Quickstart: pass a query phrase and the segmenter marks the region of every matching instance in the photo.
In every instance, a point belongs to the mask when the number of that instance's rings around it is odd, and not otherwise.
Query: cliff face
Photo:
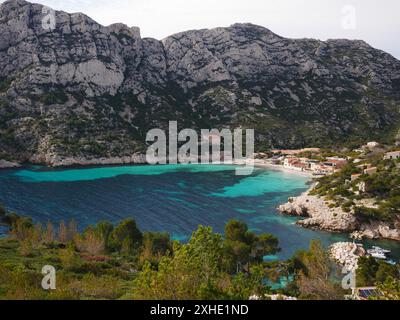
[[[0,158],[43,161],[56,157],[100,157],[129,156],[143,150],[146,131],[155,127],[166,128],[168,120],[178,120],[181,128],[218,128],[239,126],[255,128],[258,147],[296,147],[343,141],[355,137],[367,138],[394,128],[399,119],[400,83],[400,62],[388,54],[371,47],[363,41],[336,40],[322,41],[307,39],[296,40],[283,38],[262,27],[249,24],[237,24],[227,28],[189,31],[171,36],[161,41],[140,37],[139,29],[117,24],[106,27],[100,25],[85,15],[56,12],[56,26],[53,31],[42,28],[43,6],[19,0],[9,0],[0,5]]]

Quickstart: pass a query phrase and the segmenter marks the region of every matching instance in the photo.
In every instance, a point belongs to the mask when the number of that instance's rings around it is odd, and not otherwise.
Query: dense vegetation
[[[320,178],[317,185],[311,193],[316,194],[324,197],[331,202],[335,206],[341,206],[345,211],[354,213],[360,222],[368,222],[373,220],[388,222],[395,226],[399,224],[400,218],[400,160],[384,160],[382,153],[373,153],[363,156],[357,164],[352,161],[341,171],[331,175]],[[365,174],[364,169],[368,167],[377,168],[375,173]],[[361,175],[356,179],[351,182],[351,176],[355,174]]]
[[[336,267],[327,255],[326,250],[319,241],[312,241],[308,251],[300,251],[287,261],[266,262],[262,257],[279,252],[278,239],[270,234],[257,235],[248,230],[247,224],[237,221],[228,221],[223,235],[214,233],[210,227],[199,226],[187,243],[172,241],[167,233],[140,232],[134,220],[126,220],[115,226],[107,222],[100,222],[94,226],[90,226],[80,233],[73,221],[56,226],[49,222],[44,226],[32,223],[31,219],[8,213],[0,206],[0,221],[11,226],[9,237],[0,240],[0,299],[192,299],[248,299],[255,296],[268,299],[268,294],[279,294],[292,296],[302,299],[343,299],[346,292],[341,289]],[[396,267],[377,266],[362,266],[360,273],[361,284],[373,282],[383,286],[389,297],[398,294],[398,284],[395,279]],[[41,289],[42,267],[51,264],[56,270],[56,289],[48,291]],[[287,286],[273,290],[266,284],[276,282],[283,278],[287,280]]]
[[[358,262],[358,267],[356,275],[357,283],[358,286],[363,286],[367,287],[372,286],[377,286],[379,294],[371,299],[378,300],[400,300],[400,269],[399,265],[395,266],[383,261],[378,261],[371,257],[361,257]]]
[[[264,275],[262,264],[263,256],[276,253],[279,249],[277,239],[270,234],[256,235],[248,230],[246,225],[235,220],[227,224],[224,236],[213,233],[211,228],[201,226],[193,234],[188,243],[184,244],[171,240],[168,234],[147,232],[143,233],[138,229],[134,220],[126,220],[115,226],[106,222],[100,222],[96,225],[88,227],[84,232],[78,233],[76,224],[72,221],[67,224],[62,222],[56,227],[50,222],[45,226],[35,224],[29,219],[1,210],[3,219],[12,225],[10,237],[0,240],[0,297],[8,299],[122,299],[126,298],[143,299],[248,299],[251,294],[265,294],[268,288],[262,282]],[[42,290],[40,286],[42,277],[41,268],[45,265],[53,265],[57,271],[57,289],[49,292]]]
[[[364,287],[369,286],[373,286],[377,284],[381,284],[391,280],[399,278],[399,274],[400,270],[397,266],[390,264],[384,261],[378,261],[374,258],[365,256],[360,258],[358,262],[357,277],[357,282],[358,286]]]

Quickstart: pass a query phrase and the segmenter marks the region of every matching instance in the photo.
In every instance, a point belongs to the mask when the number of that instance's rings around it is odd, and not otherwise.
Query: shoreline
[[[275,165],[266,163],[262,164],[260,163],[256,163],[255,162],[254,167],[258,167],[265,168],[273,170],[280,171],[287,173],[299,175],[310,178],[315,178],[315,177],[312,173],[312,172],[292,170],[281,165]]]
[[[122,166],[139,165],[152,166],[145,161],[145,156],[141,154],[136,154],[132,156],[107,158],[81,159],[83,158],[66,158],[53,162],[41,161],[37,161],[37,159],[29,159],[34,160],[22,163],[5,161],[0,159],[0,169],[14,169],[23,168],[24,166],[37,165],[57,169],[67,169],[92,167],[103,166],[105,167],[110,166]],[[227,165],[248,166],[252,165],[256,168],[263,168],[271,170],[284,172],[286,173],[299,175],[310,178],[316,177],[312,173],[312,172],[292,170],[281,165],[277,165],[266,163],[262,163],[258,162],[248,163],[255,160],[250,159],[238,162],[240,161],[235,161],[228,163],[219,163],[214,165]],[[211,165],[214,163],[206,163]],[[200,161],[198,164],[201,165]]]
[[[309,185],[307,189],[297,196],[289,198],[288,202],[278,205],[277,210],[282,214],[296,216],[303,219],[298,220],[296,224],[304,228],[332,233],[344,233],[351,237],[357,234],[360,238],[375,240],[385,239],[387,240],[400,241],[400,236],[392,229],[387,226],[383,223],[369,224],[359,224],[352,214],[342,212],[339,208],[333,209],[329,207],[329,202],[322,198],[309,195],[310,191],[314,188],[316,183],[313,179],[315,176],[310,172],[292,170],[281,165],[276,165],[259,161],[249,162],[254,160],[248,160],[246,161],[215,164],[216,165],[224,165],[247,166],[254,165],[254,168],[259,168],[267,170],[278,171],[289,174],[294,174],[308,178]],[[124,166],[151,166],[151,164],[140,162],[128,162],[116,163],[116,158],[112,159],[111,163],[105,159],[93,159],[87,162],[82,162],[60,166],[51,166],[37,162],[33,163],[29,162],[16,166],[8,167],[7,169],[17,169],[25,166],[34,165],[39,165],[62,170],[75,169],[79,168],[83,169],[93,167]],[[138,158],[143,159],[143,157]]]
[[[0,160],[0,169],[9,169],[18,168],[22,166],[21,164],[17,162],[13,162],[1,159]]]
[[[281,213],[286,214],[303,217],[304,219],[298,221],[297,224],[305,228],[334,233],[341,232],[345,233],[356,239],[362,238],[377,239],[384,239],[400,241],[400,231],[392,228],[387,224],[381,221],[366,223],[360,223],[352,214],[344,212],[341,208],[329,208],[330,203],[324,199],[317,196],[312,196],[308,193],[315,187],[316,183],[315,179],[319,177],[313,171],[303,170],[294,170],[281,164],[274,164],[265,160],[252,158],[252,159],[235,160],[227,162],[214,163],[214,165],[229,165],[258,168],[274,171],[278,171],[292,175],[292,174],[304,177],[308,179],[307,183],[308,187],[304,192],[295,197],[289,198],[287,203],[282,204],[277,208]],[[17,169],[25,166],[36,165],[63,170],[96,167],[121,166],[152,166],[146,160],[146,156],[141,153],[136,153],[130,156],[103,158],[63,157],[56,156],[40,157],[33,156],[26,163],[20,163],[8,161],[0,159],[0,169]],[[201,163],[201,161],[196,165],[213,165],[213,163]]]
[[[329,201],[316,195],[310,195],[309,193],[315,185],[311,185],[309,189],[298,196],[289,198],[287,202],[277,207],[277,210],[282,214],[302,218],[295,223],[303,228],[320,231],[326,231],[332,233],[344,233],[355,240],[362,240],[366,239],[373,240],[387,240],[400,242],[400,230],[391,228],[389,224],[382,221],[359,222],[353,213],[343,211],[341,207],[330,207]]]

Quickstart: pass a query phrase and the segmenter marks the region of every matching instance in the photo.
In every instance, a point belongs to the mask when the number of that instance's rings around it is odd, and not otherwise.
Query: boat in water
[[[385,254],[390,254],[391,252],[392,251],[388,250],[375,246],[374,246],[371,248],[379,251]]]
[[[387,255],[391,253],[391,252],[392,251],[388,250],[375,246],[373,246],[372,249],[367,250],[367,253],[371,256],[377,259],[385,260],[387,259]]]

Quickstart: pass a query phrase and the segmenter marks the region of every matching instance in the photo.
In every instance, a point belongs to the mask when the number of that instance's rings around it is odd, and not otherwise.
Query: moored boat
[[[372,249],[367,250],[367,253],[371,256],[377,259],[386,260],[387,258],[387,254],[390,254],[391,252],[392,251],[388,250],[375,246],[373,246]]]

